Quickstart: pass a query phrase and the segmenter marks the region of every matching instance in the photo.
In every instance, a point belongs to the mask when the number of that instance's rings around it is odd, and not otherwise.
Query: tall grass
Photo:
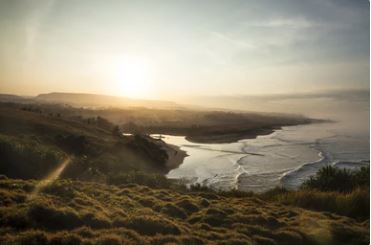
[[[52,146],[43,144],[36,139],[24,137],[20,139],[15,137],[6,136],[0,134],[0,157],[1,161],[0,168],[0,173],[7,175],[9,177],[29,179],[30,178],[41,178],[58,165],[65,155],[62,152]]]
[[[260,195],[263,199],[268,200],[278,201],[284,204],[298,206],[304,208],[320,211],[325,211],[347,216],[360,220],[368,220],[370,216],[370,202],[369,179],[370,181],[369,167],[363,167],[359,170],[353,171],[335,168],[331,166],[326,166],[318,171],[316,175],[305,181],[299,190],[295,191],[289,191],[282,188],[276,188]]]
[[[355,171],[351,171],[347,169],[341,169],[331,166],[325,166],[318,171],[315,176],[310,177],[310,178],[302,184],[302,189],[313,189],[321,191],[330,191],[347,192],[351,192],[356,188],[369,186],[370,174],[370,167],[363,167],[360,169]]]

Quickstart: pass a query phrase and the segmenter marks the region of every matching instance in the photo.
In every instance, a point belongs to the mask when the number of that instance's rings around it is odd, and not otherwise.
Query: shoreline
[[[171,128],[163,129],[165,128],[150,129],[144,130],[143,134],[144,133],[148,135],[157,134],[162,135],[180,136],[184,137],[189,141],[193,143],[214,144],[233,143],[245,139],[254,139],[258,136],[268,135],[274,132],[274,131],[282,129],[283,127],[304,125],[321,123],[334,122],[330,120],[318,119],[310,119],[310,121],[301,122],[285,124],[247,128],[243,128],[243,124],[239,128],[235,126],[233,127],[226,126],[220,128],[220,126],[216,127],[211,126],[202,130],[198,129],[184,128]]]
[[[179,149],[181,148],[175,145],[169,144],[168,144],[164,141],[163,140],[154,138],[148,135],[147,134],[146,139],[154,143],[159,146],[162,150],[166,151],[168,158],[165,164],[166,169],[165,167],[166,173],[167,173],[174,169],[178,168],[183,162],[185,157],[189,156],[186,151]]]
[[[240,140],[247,139],[254,139],[259,136],[262,136],[271,134],[278,130],[282,129],[283,126],[278,127],[249,130],[244,132],[229,133],[225,134],[203,135],[189,135],[184,137],[189,141],[193,143],[214,144],[232,143],[237,142]],[[295,125],[289,125],[292,126],[297,126]]]
[[[292,126],[304,125],[323,122],[323,120],[318,120],[307,123],[301,123],[295,124],[266,127],[245,130],[241,130],[233,132],[225,133],[205,134],[195,135],[167,132],[169,133],[162,133],[160,134],[175,136],[182,136],[188,141],[192,143],[207,144],[223,144],[234,143],[246,139],[254,139],[260,136],[264,136],[269,135],[273,133],[278,130],[282,130],[284,126],[285,127]],[[188,155],[187,151],[183,150],[180,146],[169,144],[159,138],[154,138],[149,135],[153,134],[147,134],[146,138],[156,144],[167,153],[168,158],[165,164],[165,173],[168,174],[172,170],[179,168],[180,165],[183,164],[184,160]],[[247,153],[250,154],[255,154],[253,153]]]

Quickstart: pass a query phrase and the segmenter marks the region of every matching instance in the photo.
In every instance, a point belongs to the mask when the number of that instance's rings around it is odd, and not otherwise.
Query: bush
[[[326,166],[318,171],[316,175],[303,183],[302,187],[297,191],[289,191],[283,188],[276,188],[259,195],[261,198],[270,200],[279,201],[282,203],[301,207],[318,211],[326,211],[362,220],[368,220],[370,212],[369,208],[370,204],[369,181],[369,167],[365,167],[353,172],[348,170],[335,168],[331,166]]]
[[[331,166],[327,166],[320,169],[315,176],[310,177],[308,180],[303,183],[302,188],[305,189],[314,189],[322,191],[331,191],[346,192],[350,192],[356,188],[359,187],[369,186],[370,174],[369,175],[370,167],[363,167],[359,170],[355,171],[351,171],[346,169],[341,169]]]

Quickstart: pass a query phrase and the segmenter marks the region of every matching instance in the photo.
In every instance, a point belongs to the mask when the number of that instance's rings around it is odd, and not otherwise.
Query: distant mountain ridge
[[[95,107],[135,107],[158,108],[175,108],[182,107],[174,102],[169,101],[153,100],[137,99],[133,99],[125,97],[105,95],[100,94],[78,93],[71,93],[53,92],[51,93],[40,94],[34,97],[28,97],[9,94],[0,94],[0,101],[5,102],[25,102],[50,103],[67,104],[72,106]]]
[[[64,103],[72,105],[85,106],[95,106],[100,107],[104,106],[125,107],[129,106],[150,107],[176,107],[177,105],[176,103],[168,101],[153,100],[135,99],[124,97],[105,95],[98,94],[78,93],[66,93],[52,92],[54,93],[41,94],[35,97],[35,101],[36,100],[40,102],[59,103]]]

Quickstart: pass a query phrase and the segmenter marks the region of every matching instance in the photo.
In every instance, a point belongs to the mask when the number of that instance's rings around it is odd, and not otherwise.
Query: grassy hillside
[[[89,124],[93,118],[102,117],[117,125],[126,132],[135,133],[154,133],[180,135],[185,135],[191,140],[199,142],[233,142],[241,139],[269,133],[274,129],[284,126],[310,123],[320,121],[297,115],[270,113],[232,112],[205,110],[191,110],[186,108],[178,109],[159,109],[139,107],[128,107],[119,109],[115,108],[78,108],[69,106],[62,104],[39,104],[31,103],[21,105],[13,104],[26,110],[31,111],[40,112],[47,115],[58,116],[65,118],[72,118],[85,124]]]
[[[123,137],[113,124],[101,117],[90,118],[89,121],[83,121],[72,117],[68,117],[58,114],[47,113],[38,107],[32,107],[16,104],[0,104],[0,154],[1,160],[0,173],[15,178],[39,178],[45,175],[59,164],[66,156],[74,156],[73,160],[64,173],[65,177],[93,180],[105,179],[109,175],[118,173],[122,171],[130,171],[139,170],[163,173],[169,170],[166,165],[167,157],[166,152],[160,147],[142,137]]]
[[[68,104],[76,106],[85,107],[92,107],[90,106],[99,107],[113,106],[117,107],[140,106],[145,106],[153,108],[174,108],[179,106],[176,103],[168,101],[150,100],[133,99],[125,97],[114,96],[102,95],[98,94],[76,93],[62,93],[54,92],[56,93],[41,94],[32,99],[36,101],[44,103],[55,103]]]
[[[60,180],[47,186],[35,195],[33,191],[38,182],[3,178],[0,182],[1,205],[0,210],[0,237],[3,244],[368,244],[368,224],[357,222],[349,218],[330,213],[312,211],[263,200],[254,196],[244,196],[221,194],[209,192],[193,192],[141,186],[135,184],[121,185],[110,185],[87,182]]]
[[[142,130],[148,130],[151,123],[160,124],[174,117],[185,122],[174,121],[172,125],[189,125],[192,119],[198,118],[211,133],[224,125],[229,133],[231,128],[225,125],[236,125],[226,121],[227,117],[239,122],[251,120],[249,125],[259,125],[258,122],[275,123],[266,117],[223,113],[201,112],[171,112],[134,109],[125,114],[123,110],[102,110],[80,109],[58,105],[47,105],[0,103],[0,244],[206,244],[369,244],[369,168],[352,173],[327,167],[305,183],[300,191],[288,191],[280,188],[261,194],[244,193],[238,191],[218,192],[202,186],[192,186],[189,191],[180,183],[166,179],[164,175],[172,166],[167,165],[168,155],[165,145],[140,135],[127,137],[121,135],[118,127],[101,116],[116,115],[130,121],[135,117],[138,123],[143,117]],[[60,166],[61,162],[69,163],[58,180],[53,182],[38,181]],[[153,121],[157,111],[160,119]]]

